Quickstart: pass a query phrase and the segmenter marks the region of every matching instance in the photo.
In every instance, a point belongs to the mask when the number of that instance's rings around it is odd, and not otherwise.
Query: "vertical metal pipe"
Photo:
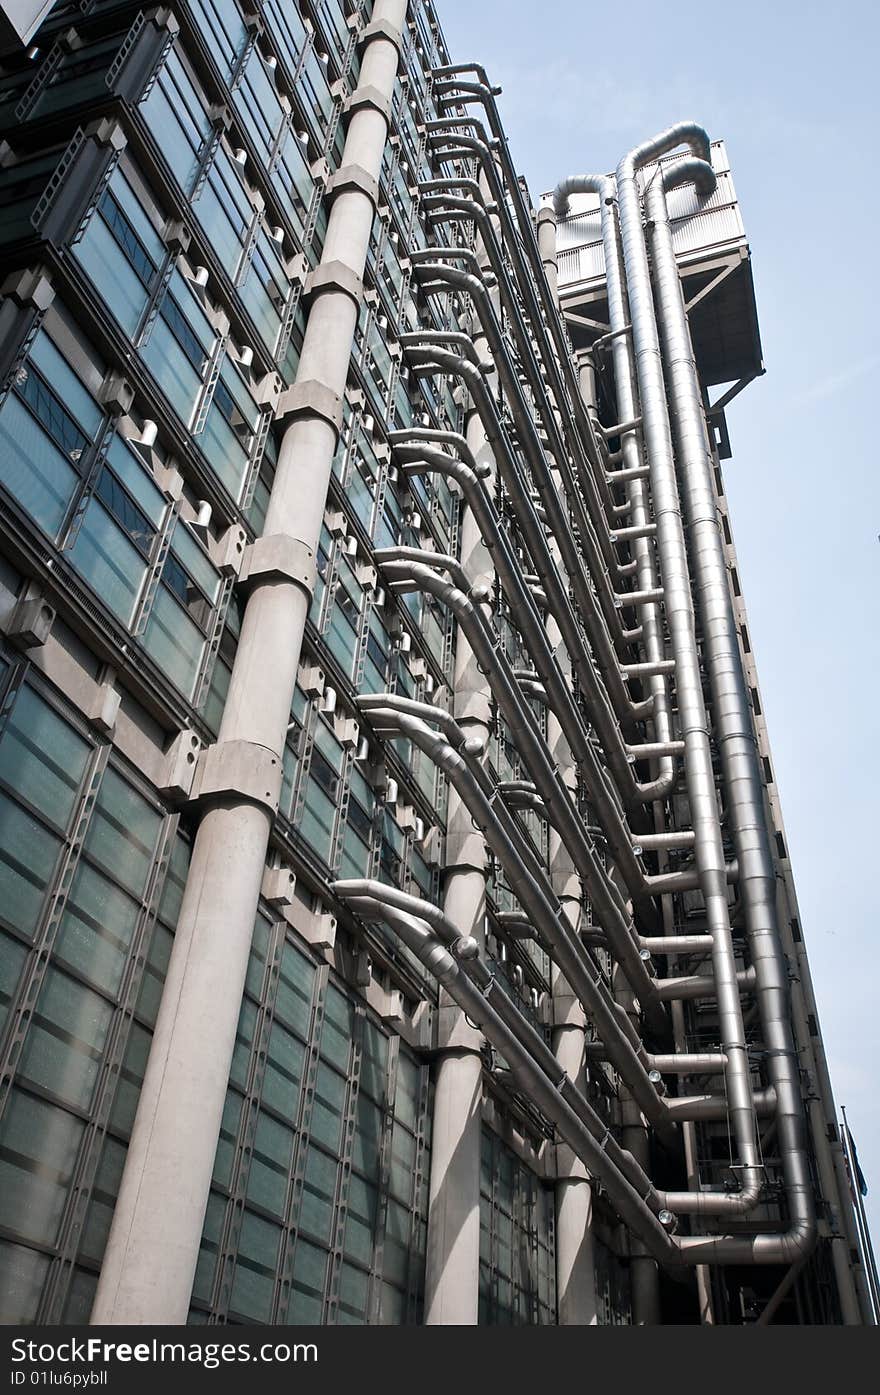
[[[665,149],[688,138],[690,128],[680,127],[629,153],[621,160],[616,173],[620,228],[641,405],[667,619],[675,659],[679,718],[685,745],[685,775],[695,837],[695,856],[709,931],[713,939],[712,956],[722,1047],[728,1057],[726,1075],[732,1126],[743,1170],[743,1192],[757,1197],[761,1184],[756,1125],[728,909],[725,862],[705,704],[681,508],[675,472],[661,360],[636,175],[639,166]]]
[[[560,1325],[596,1325],[597,1319],[596,1273],[592,1229],[592,1181],[583,1161],[566,1147],[557,1146],[556,1232],[555,1236],[558,1320]],[[563,975],[554,963],[550,969],[553,1019],[552,1045],[557,1061],[581,1093],[586,1093],[586,1062],[585,1057],[586,1013]],[[578,937],[584,891],[571,855],[555,827],[549,830],[549,859],[551,884],[574,936]],[[547,707],[547,746],[573,801],[576,797],[577,782],[576,762],[557,713]],[[542,260],[556,299],[556,221],[551,209],[539,212],[537,231]],[[571,664],[562,644],[562,633],[552,615],[547,615],[546,630],[550,646],[558,653],[566,682],[571,683]],[[548,540],[554,561],[564,577],[564,569],[556,540]],[[565,493],[557,471],[552,474],[562,499]]]
[[[720,755],[726,784],[728,812],[740,869],[739,892],[745,916],[770,1079],[777,1095],[779,1147],[791,1216],[813,1223],[813,1191],[807,1155],[797,1053],[791,1026],[788,978],[776,917],[776,877],[750,700],[740,650],[714,490],[712,459],[686,310],[673,247],[663,179],[657,171],[647,188],[646,207],[652,227],[652,250],[658,317],[663,339],[663,360],[677,450],[681,493],[689,536],[693,586],[701,616],[704,648]],[[671,181],[698,179],[703,190],[714,188],[707,138],[698,141],[700,159],[680,163]],[[651,368],[657,374],[657,341],[652,345]]]
[[[579,175],[563,181],[553,196],[557,213],[564,211],[569,192],[596,192],[600,199],[600,215],[605,263],[609,321],[614,337],[612,341],[617,418],[621,422],[633,421],[640,412],[631,335],[625,332],[628,321],[621,246],[614,206],[616,190],[613,178],[595,175]],[[653,700],[652,713],[656,739],[664,743],[672,738],[667,681],[663,673],[651,674],[647,684]],[[646,659],[653,664],[661,662],[665,657],[659,605],[648,603],[639,608]],[[648,536],[633,538],[631,546],[636,564],[636,590],[655,591],[658,585],[653,542]],[[640,528],[651,522],[646,482],[640,478],[630,478],[625,485],[630,525]],[[634,428],[621,436],[622,463],[625,470],[637,470],[643,463],[638,434]],[[595,376],[591,365],[581,369],[579,377],[588,394],[584,401],[588,411],[595,406]],[[667,756],[659,762],[657,778],[671,791],[673,781],[673,760]]]
[[[244,793],[218,797],[199,824],[167,977],[91,1319],[95,1323],[183,1324],[187,1317],[274,807],[269,786],[265,804]],[[296,382],[301,401],[283,437],[264,532],[316,554],[338,430],[336,409],[344,391],[358,311],[355,294],[328,284],[314,301],[307,324]],[[279,772],[310,596],[307,586],[276,574],[259,577],[248,599],[218,741],[217,757]],[[373,200],[358,188],[340,191],[331,209],[321,266],[339,262],[357,283],[364,270],[374,212]],[[366,91],[391,99],[397,71],[399,38],[406,11],[405,0],[377,0],[372,17],[380,25],[365,47],[359,79]],[[389,126],[380,104],[360,106],[351,116],[342,161],[378,179]]]

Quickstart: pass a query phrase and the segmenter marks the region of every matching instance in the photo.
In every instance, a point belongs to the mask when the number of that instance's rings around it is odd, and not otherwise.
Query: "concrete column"
[[[559,1325],[596,1325],[598,1320],[594,1247],[592,1229],[592,1183],[585,1165],[566,1145],[557,1145],[557,1180],[555,1189],[557,1309]],[[581,1092],[586,1094],[586,1064],[585,1059],[586,1013],[567,982],[554,964],[551,969],[552,1017],[552,1047],[560,1065]],[[549,837],[550,879],[568,920],[577,935],[581,918],[583,887],[572,860],[558,833],[551,827]],[[569,790],[575,795],[577,786],[576,765],[557,714],[547,709],[547,746]],[[564,671],[570,682],[570,663],[561,643],[561,634],[553,617],[547,618],[547,636],[557,653]],[[549,542],[556,566],[564,571],[554,538]],[[555,237],[555,221],[543,220],[539,213],[539,246],[542,229],[550,225]],[[554,476],[561,494],[562,488],[560,477]]]
[[[551,206],[540,208],[537,215],[537,240],[543,268],[555,303],[559,304],[558,290],[557,251],[557,223],[555,213]]]
[[[183,1324],[187,1317],[269,836],[280,790],[281,764],[332,463],[342,419],[342,405],[388,121],[381,100],[392,96],[406,0],[377,0],[367,29],[359,83],[365,99],[351,114],[321,262],[312,279],[313,298],[295,385],[281,401],[281,413],[291,420],[284,433],[263,536],[251,552],[250,592],[218,740],[203,768],[206,810],[198,829],[163,996],[91,1320],[95,1323]]]
[[[482,1035],[468,1024],[460,1009],[441,987],[437,1044],[444,1053],[439,1059],[436,1075],[428,1222],[425,1309],[425,1325],[476,1325],[478,1320],[479,1280]],[[444,911],[461,931],[484,944],[486,844],[456,791],[450,787],[447,821]],[[463,631],[458,631],[454,662],[453,713],[460,726],[487,742],[491,713],[489,688]],[[470,509],[463,508],[460,520],[460,561],[471,583],[492,580],[493,564]],[[494,465],[479,416],[471,410],[466,422],[466,440],[476,459]],[[486,357],[487,343],[481,335],[474,343],[481,358]]]
[[[556,1264],[558,1321],[560,1325],[596,1325],[597,1317],[595,1262],[592,1229],[592,1184],[585,1165],[567,1146],[557,1144],[556,1221]],[[564,978],[554,966],[551,972],[553,1024],[552,1045],[557,1061],[580,1091],[586,1091],[585,1054],[584,1050],[586,1018],[582,1007]],[[581,913],[579,880],[561,865],[567,860],[567,854],[555,832],[550,839],[551,875],[570,923],[577,928]]]
[[[630,1233],[630,1275],[633,1325],[656,1325],[660,1323],[659,1274],[657,1263],[647,1252],[636,1236]],[[628,1091],[620,1084],[621,1145],[632,1154],[649,1177],[651,1172],[647,1126],[639,1108]],[[619,966],[615,965],[612,971],[612,983],[616,1000],[624,1009],[638,1030],[640,1025],[632,990]]]

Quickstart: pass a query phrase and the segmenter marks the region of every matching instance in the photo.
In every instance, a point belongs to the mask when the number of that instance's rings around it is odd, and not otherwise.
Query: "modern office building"
[[[537,210],[511,164],[492,86],[479,66],[453,67],[429,0],[175,0],[162,7],[87,0],[60,4],[2,60],[0,126],[0,1316],[5,1323],[869,1323],[871,1305],[798,916],[723,489],[726,391],[762,371],[749,254],[722,147],[688,124],[625,156],[615,177],[567,181]]]

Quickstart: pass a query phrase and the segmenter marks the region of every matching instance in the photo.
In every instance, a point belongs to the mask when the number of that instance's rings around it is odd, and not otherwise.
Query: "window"
[[[85,507],[78,529],[65,554],[127,628],[131,625],[156,538],[166,511],[166,501],[126,442],[118,436],[112,440],[92,494]]]
[[[58,531],[85,467],[103,415],[44,330],[39,331],[26,362],[17,369],[10,394],[0,411],[0,481],[45,531],[52,536]]]
[[[219,1148],[194,1287],[191,1320],[239,1323],[403,1322],[417,1320],[423,1281],[429,1135],[427,1075],[396,1038],[390,1038],[343,987],[330,980],[326,967],[317,968],[280,923],[272,926],[261,913],[257,921],[239,1028],[240,1055],[231,1075],[223,1139]],[[281,948],[277,990],[267,998],[263,964]],[[224,1260],[232,1279],[228,1295],[219,1281],[219,1236],[225,1236]],[[236,1147],[248,1119],[254,1119],[251,1149]],[[301,1087],[308,1061],[312,1063],[314,1095],[304,1094]],[[234,1197],[245,1196],[243,1212]]]
[[[239,172],[241,167],[232,159],[223,146],[218,146],[199,195],[192,205],[192,210],[223,265],[233,278],[236,274],[255,214],[255,209]]]
[[[185,425],[190,424],[196,402],[202,389],[203,379],[216,344],[216,333],[185,277],[175,268],[154,322],[148,326],[140,344],[141,355]]]
[[[237,364],[227,353],[223,358],[210,403],[205,414],[203,430],[194,438],[219,478],[235,499],[240,497],[250,463],[260,417],[260,411]]]
[[[310,169],[307,154],[307,142],[301,139],[301,133],[295,122],[290,124],[280,143],[275,165],[275,193],[297,232],[302,238],[315,192],[315,185]]]
[[[553,1194],[494,1133],[482,1130],[480,1217],[480,1323],[488,1325],[554,1325],[556,1314]]]
[[[316,714],[311,732],[312,744],[305,794],[299,820],[300,830],[315,854],[330,863],[333,855],[343,760],[343,752],[330,725]]]
[[[194,0],[193,11],[199,21],[199,31],[219,66],[223,78],[228,79],[244,46],[247,32],[235,0]]]
[[[166,253],[163,243],[123,173],[118,170],[113,176],[82,238],[74,247],[74,253],[129,336],[134,336],[149,299],[149,292],[158,269],[165,259]]]
[[[325,632],[325,639],[334,657],[348,676],[352,678],[357,649],[363,593],[361,586],[344,550],[337,543],[336,574],[336,583]]]
[[[307,41],[307,33],[297,6],[280,0],[264,0],[264,8],[271,21],[273,37],[280,48],[291,74],[295,74],[304,48]]]
[[[180,54],[171,50],[151,92],[141,104],[140,110],[163,156],[170,166],[182,190],[189,193],[211,133],[211,124],[207,112],[208,102],[186,67]]]
[[[107,94],[106,74],[125,37],[121,32],[64,53],[58,65],[50,75],[43,90],[37,97],[28,115],[44,117],[51,112],[103,96]]]
[[[0,817],[6,833],[0,869],[0,1005],[25,1027],[20,1054],[12,1057],[12,1087],[0,1127],[0,1224],[4,1237],[0,1281],[0,1315],[24,1323],[86,1320],[121,1173],[125,1135],[134,1113],[189,856],[183,836],[173,837],[164,885],[156,870],[168,825],[161,811],[89,742],[45,696],[28,682],[17,689],[0,736]],[[72,1208],[79,1205],[73,1179],[89,1200],[85,1227],[72,1226]],[[29,947],[38,926],[47,954]],[[95,802],[83,802],[91,783]]]
[[[341,878],[370,875],[374,827],[375,796],[372,788],[356,768],[351,772],[349,797],[340,858],[339,873]]]
[[[233,93],[233,102],[258,150],[263,162],[267,163],[275,145],[275,140],[283,119],[283,115],[274,84],[258,48],[254,48],[244,70],[242,78]]]
[[[270,353],[274,355],[282,322],[282,316],[290,291],[290,282],[283,265],[276,241],[262,229],[257,236],[250,259],[239,287],[241,298],[254,320],[263,341]]]
[[[185,524],[179,521],[176,525],[142,642],[144,646],[175,685],[188,697],[192,696],[204,654],[205,646],[220,588],[219,574]]]

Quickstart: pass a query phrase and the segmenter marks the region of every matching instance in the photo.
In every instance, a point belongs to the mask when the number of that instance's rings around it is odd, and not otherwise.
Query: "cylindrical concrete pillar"
[[[436,1077],[429,1204],[425,1309],[425,1325],[475,1325],[478,1320],[479,1280],[482,1035],[470,1026],[459,1008],[441,987],[438,1020],[438,1045],[445,1053],[439,1060]],[[457,792],[450,787],[447,824],[444,912],[463,933],[474,937],[482,947],[484,940],[486,844]],[[453,687],[453,713],[460,727],[487,742],[491,717],[490,689],[464,633],[460,629],[456,640]],[[462,507],[459,531],[461,564],[471,583],[492,581],[492,560],[470,508]],[[471,410],[466,421],[465,436],[473,457],[495,468],[479,415]],[[474,344],[481,359],[487,357],[487,341],[479,335]]]
[[[557,1179],[555,1191],[556,1223],[555,1237],[558,1323],[562,1325],[595,1325],[597,1321],[596,1273],[592,1228],[592,1181],[583,1162],[567,1147],[557,1145]],[[552,1019],[552,1048],[561,1067],[581,1092],[586,1094],[586,1013],[556,965],[551,968]],[[583,888],[570,854],[555,829],[550,827],[548,845],[551,883],[576,937],[580,928]],[[547,746],[570,793],[576,797],[577,777],[575,761],[558,718],[550,708],[547,713]],[[556,620],[548,616],[547,635],[557,653],[567,680],[571,681],[571,667]],[[549,542],[559,572],[565,573],[555,540]],[[539,238],[549,222],[539,220]],[[559,491],[563,492],[560,478],[554,475]],[[552,225],[555,246],[555,219]]]
[[[436,1075],[433,1121],[426,1270],[425,1325],[476,1325],[478,1318],[480,1221],[479,1194],[481,1132],[482,1062],[478,1050],[449,1050],[439,1059]]]
[[[557,1145],[556,1220],[555,1232],[558,1321],[560,1325],[595,1325],[597,1321],[596,1276],[592,1228],[592,1183],[584,1164],[566,1148]],[[584,1049],[585,1019],[581,1006],[560,974],[555,969],[552,976],[554,1026],[552,1037],[553,1050],[559,1063],[579,1090],[584,1091],[586,1080]],[[563,904],[572,923],[576,923],[581,909],[576,901],[566,900]]]
[[[187,1318],[269,836],[280,785],[280,769],[310,595],[305,559],[316,554],[336,443],[374,207],[369,181],[378,179],[388,132],[381,98],[391,98],[397,72],[399,39],[406,12],[406,0],[376,0],[358,80],[367,100],[352,111],[341,164],[353,177],[339,180],[316,284],[295,384],[282,401],[292,418],[283,438],[263,537],[280,541],[272,567],[255,565],[218,742],[211,752],[217,792],[199,824],[169,968],[91,1320],[95,1323],[182,1324]]]
[[[558,304],[557,238],[557,222],[553,207],[547,206],[540,209],[537,216],[537,238],[542,264],[554,302]]]

